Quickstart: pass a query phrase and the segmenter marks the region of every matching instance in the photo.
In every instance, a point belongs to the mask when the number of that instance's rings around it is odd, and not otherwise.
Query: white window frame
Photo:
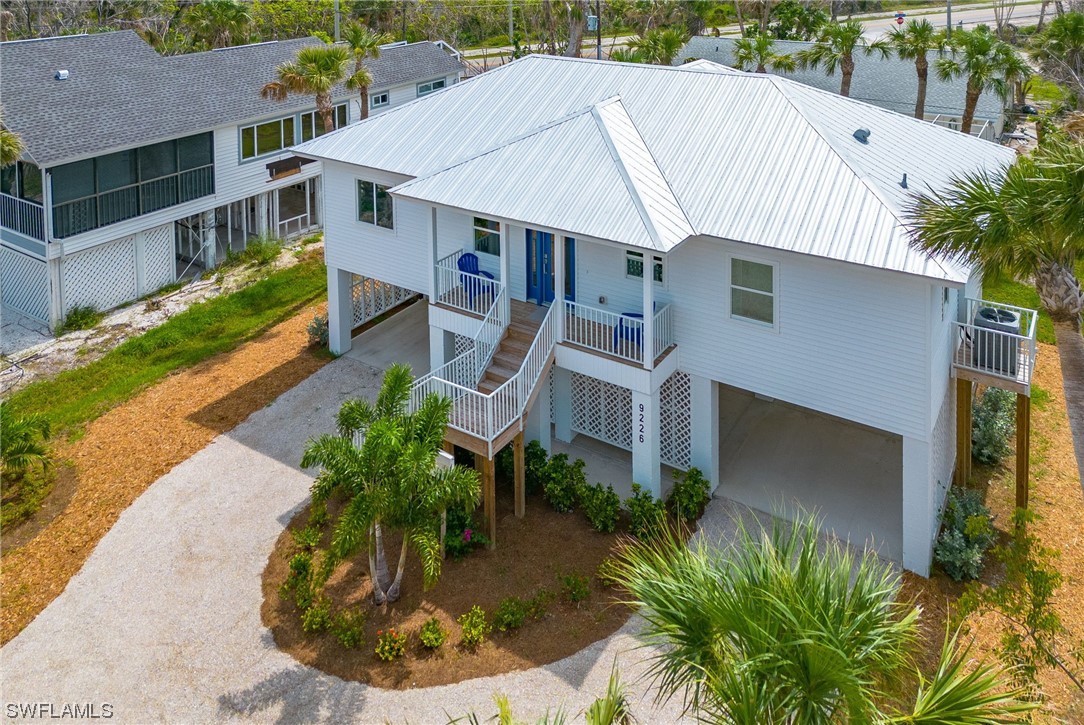
[[[759,257],[739,254],[727,254],[726,259],[726,310],[729,318],[743,323],[779,332],[779,265],[775,261]],[[772,322],[770,323],[736,314],[733,309],[732,292],[734,288],[762,295],[769,295],[765,291],[735,285],[732,281],[734,260],[767,266],[772,269],[772,291],[770,295],[772,299]]]
[[[319,111],[315,109],[310,111],[301,112],[296,122],[298,138],[304,143],[304,124],[309,123],[312,130],[311,139],[320,137],[316,134],[315,127],[315,120],[318,115]],[[347,101],[333,105],[333,116],[336,127],[332,130],[337,130],[343,127],[349,123],[349,111]],[[344,109],[342,112],[346,122],[342,126],[338,126],[340,109]]]
[[[500,248],[499,244],[501,225],[501,221],[476,215],[472,215],[472,241],[474,253],[498,257],[500,256]],[[486,236],[496,234],[498,239],[498,248],[496,253],[478,250],[478,232],[482,233]],[[498,226],[496,230],[491,229],[485,226],[479,226],[474,222],[477,219],[494,223]]]
[[[629,274],[629,262],[630,258],[639,258],[643,269],[645,253],[632,250],[626,250],[623,256],[624,272],[624,276],[628,279],[642,280],[642,275]],[[659,286],[665,288],[667,279],[666,268],[664,257],[657,255],[652,255],[653,261],[653,274],[654,266],[658,266],[660,270],[661,281],[653,278],[654,284]]]
[[[441,78],[416,84],[417,86],[417,96],[421,97],[443,89],[447,87],[447,78]]]
[[[369,96],[369,106],[370,110],[387,106],[390,104],[390,91],[384,91]]]
[[[374,180],[355,177],[355,221],[372,227],[394,233],[395,231],[395,199],[388,193],[388,198],[392,204],[392,209],[391,226],[385,226],[378,223],[376,195],[379,189],[384,188],[386,194],[395,184],[382,184]],[[368,221],[361,219],[361,190],[360,186],[362,182],[372,184],[373,188],[373,221]]]
[[[285,116],[264,120],[238,127],[238,155],[241,161],[247,162],[281,153],[297,143],[300,131],[299,122],[297,113]],[[278,122],[280,129],[280,140],[283,144],[280,148],[260,154],[258,148],[258,142],[257,127]],[[254,156],[244,156],[244,132],[252,128]],[[289,119],[293,121],[293,137],[287,144],[284,136],[284,122]]]

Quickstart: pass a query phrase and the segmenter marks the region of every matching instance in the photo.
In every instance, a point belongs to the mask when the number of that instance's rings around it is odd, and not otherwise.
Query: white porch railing
[[[988,141],[994,142],[994,127],[990,121],[978,119],[972,122],[970,134]],[[962,122],[959,117],[945,114],[938,114],[932,118],[927,119],[928,122],[953,130],[960,131]]]
[[[44,210],[42,205],[37,203],[5,194],[0,194],[0,225],[24,235],[40,241],[45,241],[44,228]]]
[[[1037,311],[1005,304],[968,298],[965,322],[954,322],[957,334],[954,364],[957,369],[968,371],[1023,386],[1026,393],[1029,388],[1037,353],[1036,338]]]
[[[311,222],[309,213],[303,213],[299,215],[288,219],[278,221],[278,237],[282,239],[287,239],[300,234],[316,227]]]
[[[505,289],[505,285],[500,281],[482,275],[463,272],[458,267],[458,262],[464,252],[460,249],[436,262],[437,281],[436,297],[437,301],[455,308],[478,314],[483,313],[487,308]]]
[[[565,301],[565,341],[640,364],[644,363],[643,329],[644,321],[639,313],[617,313],[570,301]],[[654,314],[653,352],[655,359],[674,343],[671,305],[666,305]]]

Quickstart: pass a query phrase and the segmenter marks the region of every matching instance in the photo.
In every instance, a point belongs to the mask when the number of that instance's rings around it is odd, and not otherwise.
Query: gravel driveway
[[[557,663],[523,672],[412,691],[389,691],[341,680],[300,664],[278,650],[260,619],[261,575],[274,543],[296,510],[305,503],[311,477],[296,467],[305,441],[313,435],[330,430],[339,403],[349,396],[375,397],[382,373],[355,360],[340,358],[156,481],[119,519],[63,593],[1,652],[3,716],[11,720],[13,703],[52,703],[55,714],[66,704],[109,703],[115,723],[247,721],[293,723],[319,722],[441,723],[472,710],[487,716],[493,712],[492,695],[498,691],[512,696],[518,718],[531,719],[556,706],[576,715],[603,691],[616,656],[626,680],[633,681],[644,671],[633,622],[603,641]],[[679,718],[676,704],[655,712],[637,684],[634,697],[641,722],[673,722]],[[728,504],[714,500],[708,516],[718,521]]]

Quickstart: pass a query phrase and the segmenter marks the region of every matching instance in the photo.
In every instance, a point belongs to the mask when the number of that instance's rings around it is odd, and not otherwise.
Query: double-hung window
[[[731,317],[772,326],[776,324],[776,266],[770,264],[732,257],[730,261],[730,311]]]
[[[644,257],[642,253],[627,250],[625,260],[625,273],[627,277],[643,279]],[[664,280],[662,257],[657,256],[653,256],[653,279],[655,283],[662,284]]]
[[[389,229],[394,229],[394,217],[393,200],[389,193],[389,186],[379,184],[369,181],[357,180],[357,189],[358,221]]]
[[[474,217],[473,222],[474,228],[474,246],[475,252],[488,254],[496,256],[500,256],[500,226],[499,222],[479,217]]]
[[[370,95],[369,102],[370,109],[374,109],[382,107],[388,106],[390,102],[389,92],[383,92]]]
[[[446,85],[446,79],[443,78],[417,84],[417,96],[420,97],[444,88]]]

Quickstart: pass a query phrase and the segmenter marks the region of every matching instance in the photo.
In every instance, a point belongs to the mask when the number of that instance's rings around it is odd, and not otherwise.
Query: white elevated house
[[[0,43],[0,84],[4,126],[22,136],[26,149],[21,162],[3,169],[0,187],[0,285],[4,305],[54,326],[77,304],[107,309],[142,296],[172,282],[215,266],[230,250],[241,251],[249,238],[259,235],[290,237],[319,228],[320,163],[300,165],[288,147],[325,133],[312,96],[291,96],[285,103],[261,99],[260,88],[275,77],[276,67],[294,58],[299,48],[322,42],[314,38],[254,44],[180,56],[160,56],[132,30],[106,33]],[[464,68],[456,54],[433,42],[384,45],[380,59],[367,61],[375,82],[370,92],[371,113],[377,114],[458,81]],[[359,95],[340,86],[334,93],[336,127],[360,119]]]
[[[954,369],[970,396],[969,370],[1026,394],[1034,354],[1033,315],[1024,329],[991,331],[1012,346],[1012,369],[972,324],[980,293],[979,276],[968,265],[915,250],[900,218],[912,191],[943,187],[952,174],[1011,163],[1013,152],[991,143],[772,75],[745,74],[708,62],[666,67],[532,55],[428,97],[301,145],[294,152],[323,162],[331,345],[336,354],[350,349],[358,282],[376,281],[427,296],[431,370],[415,384],[415,397],[437,391],[456,401],[446,440],[488,458],[511,441],[520,459],[523,440],[586,436],[632,452],[629,479],[664,495],[663,465],[703,470],[718,494],[768,510],[776,499],[801,502],[851,538],[875,537],[885,554],[918,573],[927,573],[941,508],[956,460]],[[733,438],[737,419],[752,407],[789,425],[761,433],[763,468],[792,459],[809,468],[765,477],[727,467],[734,451],[752,444]],[[490,533],[494,533],[492,466],[483,466]],[[522,478],[516,489],[516,514],[523,513]]]
[[[867,56],[860,52],[854,55],[855,70],[852,79],[850,97],[907,115],[913,115],[916,100],[918,83],[914,61],[901,59],[893,55],[886,58],[876,54]],[[961,130],[967,85],[966,75],[946,80],[940,79],[933,64],[938,54],[931,51],[924,119],[954,130]],[[678,65],[693,59],[701,59],[736,67],[734,54],[737,38],[723,37],[695,36],[681,50],[674,62]],[[979,97],[971,130],[972,134],[991,141],[997,140],[1004,129],[1006,101],[993,92],[985,92]],[[823,68],[798,68],[792,71],[780,71],[769,68],[769,72],[824,90],[838,93],[841,77],[839,72],[829,76]],[[814,44],[806,41],[775,40],[773,46],[776,53],[792,55],[811,48]]]

